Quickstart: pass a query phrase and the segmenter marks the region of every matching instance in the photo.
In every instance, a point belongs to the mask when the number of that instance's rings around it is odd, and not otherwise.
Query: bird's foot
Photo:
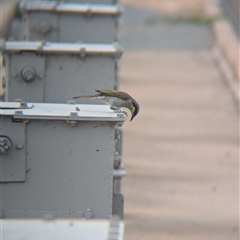
[[[109,108],[113,110],[117,113],[123,113],[127,116],[128,116],[127,112],[124,111],[123,108],[119,107],[111,107]]]
[[[128,115],[128,113],[124,111],[122,111],[127,117]]]

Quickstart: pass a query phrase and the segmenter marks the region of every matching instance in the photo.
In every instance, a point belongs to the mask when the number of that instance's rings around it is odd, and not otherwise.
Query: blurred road
[[[165,12],[158,8],[148,8],[134,0],[128,2],[124,0],[126,10],[120,23],[120,43],[126,50],[121,60],[120,73],[120,89],[128,92],[138,100],[141,106],[140,114],[132,121],[124,124],[124,140],[123,157],[127,174],[123,181],[123,191],[125,198],[125,240],[239,240],[239,166],[238,109],[214,61],[211,50],[214,41],[210,25],[203,22],[184,21],[175,22],[164,19]]]

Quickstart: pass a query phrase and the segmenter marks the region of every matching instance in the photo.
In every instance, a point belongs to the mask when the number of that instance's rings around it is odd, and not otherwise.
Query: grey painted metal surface
[[[124,113],[118,113],[113,111],[106,105],[45,104],[37,103],[23,107],[13,108],[11,103],[9,108],[6,102],[1,111],[1,133],[10,139],[12,144],[11,149],[1,156],[1,180],[0,203],[3,218],[38,218],[48,214],[58,218],[108,218],[112,213],[113,175],[114,175],[113,166],[115,127],[123,124],[125,117]],[[16,158],[16,151],[22,152]]]
[[[88,221],[72,219],[65,220],[63,219],[59,220],[47,219],[43,220],[39,219],[29,220],[10,220],[6,219],[1,222],[2,229],[1,234],[4,240],[17,240],[21,239],[28,240],[56,240],[54,239],[61,240],[121,240],[123,239],[124,229],[124,224],[118,220],[96,220]]]
[[[25,25],[25,38],[28,40],[43,40],[55,42],[74,42],[99,43],[111,43],[117,40],[117,27],[118,17],[124,9],[117,5],[95,4],[91,4],[71,3],[55,1],[31,1],[27,0],[22,1],[21,8],[24,13]]]
[[[76,43],[72,44],[66,43],[56,43],[15,41],[15,42],[8,41],[3,44],[2,49],[4,53],[4,59],[6,70],[6,101],[13,101],[16,99],[21,99],[25,101],[42,102],[66,103],[72,96],[89,93],[93,93],[94,89],[115,89],[117,85],[117,60],[121,57],[123,50],[118,44],[82,44]]]
[[[114,191],[113,196],[113,201],[112,214],[115,215],[119,216],[122,220],[124,217],[124,198],[123,194],[119,193],[115,193]]]

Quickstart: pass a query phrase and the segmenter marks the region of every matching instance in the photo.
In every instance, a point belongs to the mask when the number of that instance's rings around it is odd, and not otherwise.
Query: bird
[[[127,93],[122,91],[114,90],[95,90],[97,93],[93,95],[89,95],[75,96],[71,98],[73,99],[82,98],[86,98],[95,99],[104,102],[110,106],[110,109],[117,111],[124,107],[129,109],[131,113],[131,117],[130,121],[132,121],[135,116],[139,113],[140,109],[140,107],[137,101]],[[125,111],[124,113],[127,115],[127,114]]]

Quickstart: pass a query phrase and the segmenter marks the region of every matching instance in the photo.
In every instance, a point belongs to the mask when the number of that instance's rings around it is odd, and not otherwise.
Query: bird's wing
[[[130,95],[126,93],[121,91],[109,90],[95,90],[96,92],[106,95],[119,98],[125,100],[130,100],[128,99],[132,97]]]

